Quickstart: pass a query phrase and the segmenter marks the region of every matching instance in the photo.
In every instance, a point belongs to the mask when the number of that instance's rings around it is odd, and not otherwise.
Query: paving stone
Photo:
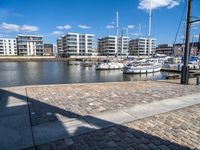
[[[73,140],[70,138],[68,138],[64,140],[65,144],[69,146],[74,144]]]
[[[166,150],[170,149],[175,150],[180,150],[199,149],[200,145],[198,136],[200,135],[198,131],[199,125],[197,122],[193,124],[192,120],[198,116],[200,116],[200,104],[192,106],[177,110],[162,114],[160,114],[150,117],[131,122],[123,125],[117,125],[110,127],[91,132],[86,134],[80,135],[72,138],[74,142],[70,145],[71,149],[83,149],[94,150],[98,149],[102,150],[107,149],[120,149],[124,150],[126,149],[141,150],[145,149],[160,150]],[[186,130],[182,130],[181,128],[173,128],[175,127],[179,127],[181,126],[187,126]],[[164,123],[164,122],[170,119],[169,125]],[[184,141],[181,141],[182,137],[184,137]],[[69,147],[66,148],[69,149]]]
[[[165,145],[161,145],[158,147],[162,150],[171,150]]]
[[[27,88],[28,99],[31,112],[35,112],[35,114],[31,116],[31,120],[34,126],[34,128],[42,124],[56,121],[64,123],[69,119],[77,118],[81,120],[82,119],[106,128],[94,130],[90,130],[90,132],[80,132],[82,129],[86,130],[87,128],[81,126],[74,131],[81,133],[77,136],[70,134],[66,136],[71,138],[66,144],[64,137],[63,138],[64,143],[62,148],[62,141],[58,136],[59,140],[48,143],[44,145],[45,148],[54,149],[64,148],[74,150],[82,149],[86,150],[103,149],[165,149],[192,149],[199,148],[200,126],[200,106],[199,104],[169,112],[167,112],[131,122],[121,125],[111,124],[107,121],[102,122],[101,120],[90,116],[98,116],[99,113],[104,114],[109,111],[113,111],[125,109],[140,104],[144,104],[159,101],[166,99],[200,92],[200,88],[194,85],[187,85],[173,84],[165,82],[161,82],[147,81],[148,82],[122,83],[94,84],[85,84],[69,85],[55,86],[35,87]],[[190,99],[189,96],[184,99],[184,106],[188,105]],[[177,101],[175,101],[170,105],[175,107]],[[118,115],[115,116],[117,119]]]
[[[79,115],[84,115],[95,114],[103,112],[125,108],[141,104],[149,103],[155,101],[159,101],[164,99],[173,98],[179,96],[187,95],[193,93],[200,92],[200,88],[198,88],[194,85],[189,85],[173,84],[165,82],[146,81],[144,82],[135,82],[117,83],[95,84],[80,84],[56,86],[32,87],[27,88],[28,97],[29,97],[30,108],[32,112],[36,112],[34,116],[31,116],[33,125],[36,125],[57,120],[64,122],[66,117],[75,118]],[[69,112],[62,115],[62,117],[58,119],[56,113],[60,114],[64,111]]]
[[[118,145],[113,141],[111,141],[107,143],[108,146],[112,148],[112,147],[116,147]]]

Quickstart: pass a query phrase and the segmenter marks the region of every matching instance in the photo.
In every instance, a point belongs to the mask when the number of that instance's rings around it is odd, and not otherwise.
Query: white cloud
[[[106,27],[107,29],[111,29],[116,28],[112,25],[107,25]]]
[[[199,38],[199,34],[195,35],[192,37],[196,38]]]
[[[199,21],[197,22],[192,23],[191,27],[192,26],[195,26],[200,25],[200,22]],[[200,18],[200,17],[199,16],[199,18]]]
[[[20,26],[16,24],[10,24],[3,22],[5,23],[0,24],[0,29],[5,32],[18,32],[20,30]]]
[[[70,24],[69,26],[68,24],[64,26],[64,29],[71,29],[72,28]]]
[[[65,28],[62,26],[56,26],[57,29],[61,29],[61,30]]]
[[[4,32],[17,32],[21,31],[30,32],[34,32],[39,31],[39,28],[37,26],[27,25],[22,25],[22,26],[15,24],[11,24],[7,23],[3,22],[5,23],[0,24],[0,29]]]
[[[65,34],[61,31],[54,31],[50,34],[55,35],[60,35]]]
[[[23,25],[21,28],[22,31],[29,32],[35,32],[39,31],[39,28],[37,26],[27,25]]]
[[[135,26],[133,25],[128,25],[128,28],[131,29],[135,28]]]
[[[138,8],[141,9],[149,10],[150,8],[155,9],[162,7],[168,7],[166,8],[170,9],[180,4],[180,0],[140,0]]]
[[[79,28],[84,29],[91,29],[91,27],[86,25],[78,25]]]
[[[61,30],[66,29],[71,29],[73,27],[71,25],[67,24],[63,26],[56,26],[56,28]]]

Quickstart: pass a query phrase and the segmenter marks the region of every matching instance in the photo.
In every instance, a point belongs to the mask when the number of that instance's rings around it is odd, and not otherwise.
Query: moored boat
[[[122,69],[124,66],[124,64],[119,62],[113,62],[106,61],[102,62],[98,62],[95,67],[96,70],[111,70]]]
[[[161,65],[158,63],[154,63],[144,62],[140,63],[142,62],[132,62],[134,63],[130,63],[124,66],[123,69],[123,73],[126,74],[139,74],[150,73],[157,72],[161,70]]]

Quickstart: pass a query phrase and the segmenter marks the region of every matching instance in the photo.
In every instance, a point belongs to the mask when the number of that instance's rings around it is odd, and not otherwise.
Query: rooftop
[[[19,34],[18,33],[17,37],[45,37],[41,35],[31,35],[23,34],[25,35]]]

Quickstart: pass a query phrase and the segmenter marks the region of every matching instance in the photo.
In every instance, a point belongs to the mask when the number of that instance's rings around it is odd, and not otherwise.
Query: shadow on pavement
[[[153,135],[148,134],[141,131],[133,129],[128,127],[90,116],[83,116],[45,103],[27,96],[1,89],[0,93],[0,149],[6,150],[11,148],[14,149],[57,149],[61,148],[66,149],[109,149],[174,149],[189,149],[189,148]],[[9,101],[11,101],[11,97],[18,101],[20,105],[7,106]],[[23,120],[21,125],[20,118],[25,115],[28,115]],[[26,130],[32,131],[29,136]],[[28,102],[28,107],[26,106],[24,102]],[[25,120],[29,121],[24,124],[23,121]],[[18,141],[15,141],[15,139],[17,135]],[[5,119],[11,117],[8,121]],[[26,129],[22,128],[26,126]],[[26,144],[27,141],[30,144]]]

